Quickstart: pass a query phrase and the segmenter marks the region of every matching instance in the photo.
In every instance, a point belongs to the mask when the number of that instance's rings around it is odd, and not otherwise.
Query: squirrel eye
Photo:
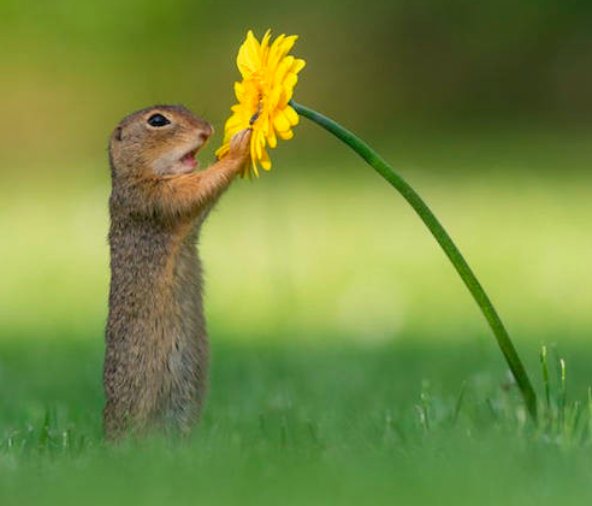
[[[148,124],[154,127],[162,127],[166,125],[170,124],[170,120],[169,120],[164,116],[161,114],[157,113],[152,115],[147,120]]]

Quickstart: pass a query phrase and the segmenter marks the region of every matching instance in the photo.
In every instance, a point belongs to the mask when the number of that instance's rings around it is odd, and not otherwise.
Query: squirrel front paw
[[[240,131],[231,138],[228,157],[241,163],[241,165],[247,163],[250,155],[250,142],[252,133],[252,129],[248,128]]]

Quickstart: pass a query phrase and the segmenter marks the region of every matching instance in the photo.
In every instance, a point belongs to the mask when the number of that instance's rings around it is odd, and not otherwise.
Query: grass
[[[576,417],[570,398],[562,409],[563,391],[555,373],[555,359],[549,358],[552,410],[543,413],[540,427],[529,425],[515,389],[511,385],[496,353],[481,345],[382,345],[370,348],[352,344],[338,348],[297,344],[289,346],[239,346],[227,335],[214,346],[213,386],[204,420],[189,441],[148,440],[110,448],[102,443],[99,420],[102,398],[100,382],[101,346],[97,340],[63,339],[56,344],[25,337],[18,343],[0,346],[1,382],[6,386],[0,407],[0,503],[7,506],[26,504],[158,504],[171,501],[175,504],[315,504],[392,503],[394,499],[409,504],[443,503],[520,504],[583,503],[592,497],[589,471],[592,418],[586,401]],[[576,352],[575,370],[584,370],[591,357]]]

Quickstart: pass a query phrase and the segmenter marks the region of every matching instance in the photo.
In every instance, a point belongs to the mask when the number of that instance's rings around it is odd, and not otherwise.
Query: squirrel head
[[[110,137],[109,152],[113,176],[164,175],[184,174],[193,171],[197,166],[195,155],[213,133],[213,128],[208,122],[196,116],[184,106],[159,105],[140,110],[124,118],[115,129]]]

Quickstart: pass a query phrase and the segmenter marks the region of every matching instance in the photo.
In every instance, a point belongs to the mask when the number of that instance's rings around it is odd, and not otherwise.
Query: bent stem
[[[514,377],[523,397],[527,410],[534,421],[537,417],[537,402],[536,395],[526,371],[508,334],[496,310],[488,296],[464,258],[442,225],[424,201],[406,181],[396,173],[386,161],[367,144],[354,134],[329,118],[305,106],[296,103],[292,101],[291,105],[300,114],[324,128],[348,145],[371,166],[392,186],[398,191],[417,213],[446,254],[476,302],[494,334],[500,349]]]

